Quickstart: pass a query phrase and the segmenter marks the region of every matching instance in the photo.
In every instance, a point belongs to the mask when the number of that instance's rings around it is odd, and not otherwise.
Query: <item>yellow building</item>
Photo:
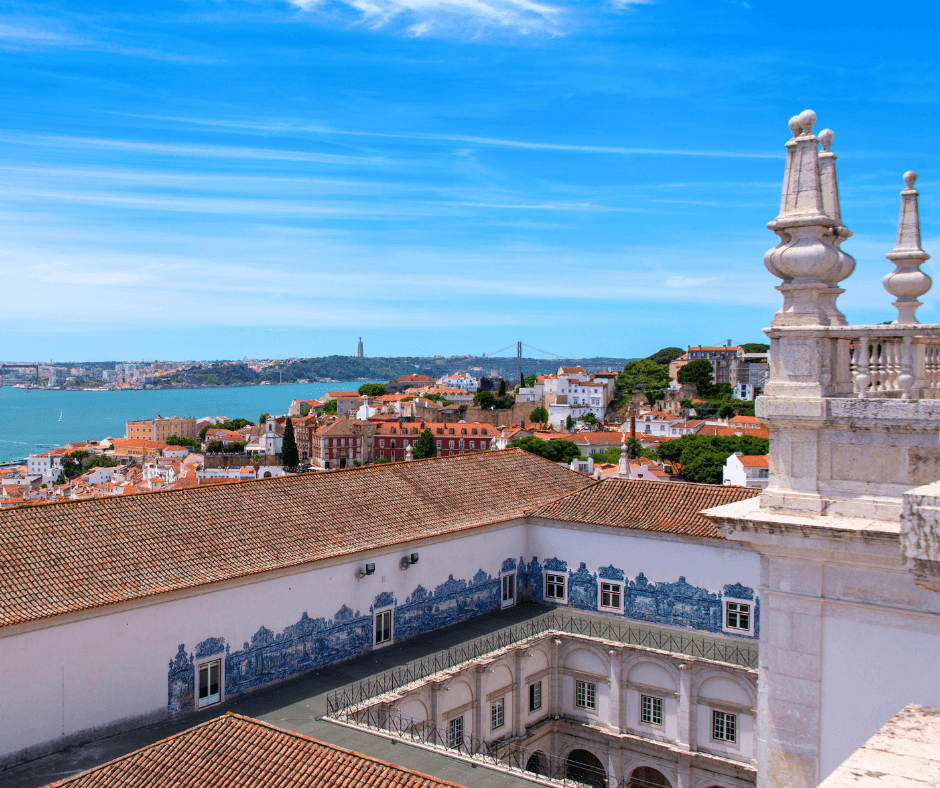
[[[184,438],[196,438],[197,434],[195,417],[183,418],[176,416],[165,418],[158,415],[155,419],[127,421],[126,428],[126,439],[141,439],[151,441],[165,442],[168,437],[173,436]]]

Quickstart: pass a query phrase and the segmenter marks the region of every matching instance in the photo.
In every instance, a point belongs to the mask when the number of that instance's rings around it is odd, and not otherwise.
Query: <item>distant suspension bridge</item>
[[[521,380],[522,348],[525,347],[533,351],[562,360],[566,359],[567,357],[539,349],[519,341],[515,342],[517,366],[516,380]],[[512,349],[513,344],[511,344],[492,353],[484,353],[483,358],[493,357],[508,350]]]

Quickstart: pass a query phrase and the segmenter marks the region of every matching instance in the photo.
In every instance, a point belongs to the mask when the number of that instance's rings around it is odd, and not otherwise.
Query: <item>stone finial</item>
[[[412,461],[414,458],[413,446],[409,443],[406,447],[405,452],[405,461]]]
[[[626,442],[626,434],[622,433],[621,453],[618,465],[618,477],[623,478],[629,477],[630,473],[630,468],[627,445]]]
[[[787,156],[780,212],[777,218],[766,226],[782,239],[777,246],[765,254],[764,263],[768,270],[783,281],[777,289],[784,295],[784,305],[771,322],[773,326],[802,325],[843,325],[847,322],[835,305],[836,296],[843,291],[835,285],[854,270],[854,261],[838,249],[836,228],[841,227],[841,217],[835,218],[826,211],[837,210],[834,157],[828,149],[834,136],[831,132],[824,134],[825,173],[830,194],[824,199],[820,168],[820,156],[817,152],[818,138],[811,132],[817,118],[813,111],[806,110],[790,120],[789,127],[794,136],[786,144]]]
[[[840,260],[840,266],[834,281],[842,281],[854,272],[857,262],[840,248],[842,242],[854,234],[842,224],[838,182],[836,168],[836,154],[830,150],[834,139],[834,131],[825,128],[818,136],[822,149],[818,154],[823,212],[837,222],[837,226],[833,228],[830,235],[823,236],[823,242],[828,244],[838,253]],[[836,299],[844,291],[833,284],[822,293],[822,304],[830,318],[830,324],[840,325],[846,322],[836,306]]]
[[[922,249],[919,221],[918,192],[913,188],[917,178],[917,173],[908,170],[903,176],[906,187],[901,193],[901,205],[896,246],[886,257],[895,264],[896,270],[883,277],[883,284],[886,290],[898,299],[892,304],[898,309],[898,316],[894,324],[907,325],[919,323],[915,314],[918,307],[922,305],[917,299],[929,291],[932,285],[932,278],[920,270],[920,266],[931,256]]]

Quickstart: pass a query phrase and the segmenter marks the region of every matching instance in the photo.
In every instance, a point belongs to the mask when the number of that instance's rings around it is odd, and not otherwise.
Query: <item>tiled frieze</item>
[[[722,633],[723,601],[725,597],[754,601],[754,639],[758,639],[760,602],[753,589],[740,583],[724,585],[721,592],[714,592],[688,583],[683,575],[675,582],[651,582],[642,572],[633,580],[626,580],[625,571],[610,564],[593,573],[588,570],[584,561],[580,563],[577,570],[568,570],[568,563],[556,557],[546,559],[542,565],[535,556],[528,564],[521,561],[519,565],[525,570],[525,577],[520,579],[520,587],[524,600],[553,604],[553,600],[545,600],[543,593],[543,571],[568,573],[567,606],[593,611],[598,611],[598,579],[623,582],[624,606],[623,617],[658,624]]]
[[[400,640],[452,624],[500,608],[500,580],[481,569],[470,580],[456,579],[451,575],[431,592],[420,585],[402,603],[390,592],[379,593],[367,613],[355,612],[345,604],[332,618],[310,618],[305,611],[297,623],[286,627],[279,635],[262,626],[240,650],[233,651],[223,638],[211,637],[197,644],[194,655],[188,655],[183,644],[169,666],[168,710],[173,714],[194,709],[194,660],[217,653],[225,653],[224,683],[226,696],[305,672],[323,665],[343,660],[368,651],[373,645],[373,615],[375,611],[390,607],[394,609],[394,639]],[[503,563],[515,568],[515,558]]]
[[[402,601],[389,592],[379,593],[365,614],[343,605],[332,618],[311,618],[306,614],[278,634],[263,626],[237,651],[221,637],[209,637],[198,643],[190,655],[182,643],[168,667],[168,710],[174,714],[194,708],[194,661],[224,652],[224,687],[227,696],[362,654],[373,647],[373,612],[390,607],[394,609],[393,628],[396,641],[444,627],[500,608],[500,578],[480,569],[469,580],[450,577],[431,591],[420,585]],[[641,572],[635,580],[626,580],[624,571],[610,564],[593,574],[582,561],[576,570],[568,570],[568,562],[556,557],[545,559],[543,564],[534,556],[530,562],[512,558],[501,561],[501,573],[516,571],[520,598],[543,603],[543,571],[566,573],[568,578],[568,606],[595,612],[598,608],[598,578],[623,582],[624,618],[718,633],[722,632],[722,596],[755,601],[755,640],[759,634],[759,603],[753,589],[738,583],[724,586],[722,592],[713,592],[690,584],[681,576],[677,582],[651,582]]]

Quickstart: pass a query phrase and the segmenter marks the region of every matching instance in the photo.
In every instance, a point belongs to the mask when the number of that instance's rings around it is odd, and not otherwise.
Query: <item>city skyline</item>
[[[859,264],[841,304],[852,323],[876,323],[893,317],[879,279],[893,268],[883,256],[893,248],[903,171],[918,171],[925,249],[938,247],[936,105],[930,98],[940,59],[931,46],[929,22],[904,31],[904,51],[893,44],[904,10],[866,16],[837,3],[812,20],[823,48],[811,53],[784,33],[791,22],[760,3],[629,2],[580,4],[520,0],[298,3],[179,3],[129,15],[106,3],[91,14],[73,4],[12,4],[0,20],[5,120],[0,132],[0,216],[7,338],[24,358],[220,358],[349,355],[361,333],[372,356],[480,354],[519,338],[562,355],[643,357],[666,345],[759,341],[779,301],[761,257],[778,239],[762,227],[777,214],[787,128],[779,120],[811,106],[819,115],[817,129],[834,128],[844,222],[855,234],[843,247]],[[919,318],[938,322],[936,303],[929,295]]]

